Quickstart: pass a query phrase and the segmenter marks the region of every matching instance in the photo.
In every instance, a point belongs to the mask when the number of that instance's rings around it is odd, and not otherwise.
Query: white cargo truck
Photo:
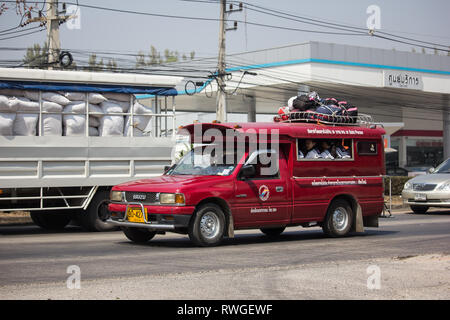
[[[42,228],[53,229],[63,228],[74,218],[86,229],[92,231],[110,230],[114,227],[103,221],[111,187],[122,182],[155,176],[163,173],[164,167],[171,164],[171,154],[175,141],[175,97],[177,93],[175,87],[183,78],[177,77],[135,74],[0,68],[0,212],[29,211],[34,222]],[[144,106],[135,99],[136,94],[152,95],[152,106]]]

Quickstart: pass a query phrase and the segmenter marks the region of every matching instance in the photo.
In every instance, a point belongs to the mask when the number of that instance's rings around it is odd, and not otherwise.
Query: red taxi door
[[[234,199],[232,207],[234,222],[235,226],[248,227],[276,225],[282,225],[290,222],[290,218],[292,205],[290,200],[287,179],[288,181],[287,163],[283,151],[277,152],[274,150],[257,150],[250,155],[247,159],[246,164],[251,164],[255,166],[256,176],[243,179],[239,173],[235,182],[235,188]],[[267,158],[276,163],[268,164]]]

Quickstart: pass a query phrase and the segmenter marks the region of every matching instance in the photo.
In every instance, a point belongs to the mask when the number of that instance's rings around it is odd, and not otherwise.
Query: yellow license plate
[[[134,208],[130,207],[132,208],[128,208],[127,213],[127,219],[129,222],[140,223],[145,223],[144,217],[142,212],[141,208]],[[147,208],[145,208],[145,209],[146,219],[147,217]]]

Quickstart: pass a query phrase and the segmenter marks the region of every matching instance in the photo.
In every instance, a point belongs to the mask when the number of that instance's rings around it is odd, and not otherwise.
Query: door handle
[[[276,186],[276,192],[283,192],[284,190],[285,189],[281,186]]]
[[[247,196],[247,194],[240,194],[235,196],[238,198],[248,197]]]

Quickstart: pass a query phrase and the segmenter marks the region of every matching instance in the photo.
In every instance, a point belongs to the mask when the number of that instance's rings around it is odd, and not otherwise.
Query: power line
[[[28,35],[33,34],[46,30],[44,27],[43,29],[42,29],[35,31],[27,33],[14,36],[4,38],[0,38],[0,42],[2,40],[5,40],[17,38]]]
[[[355,32],[355,35],[367,35],[368,30],[364,28],[347,25],[339,23],[325,22],[320,20],[314,19],[277,10],[267,8],[249,3],[245,3],[246,8],[253,11],[285,19],[318,26],[322,27]],[[396,35],[379,30],[377,30],[374,36],[386,40],[425,48],[447,52],[450,52],[449,48],[450,46],[406,37]],[[418,42],[416,43],[407,42],[385,36],[379,36],[378,33],[397,38]],[[180,0],[183,1],[191,2],[214,3],[212,2],[197,0]],[[447,48],[443,49],[433,47],[425,46],[417,43],[421,43]],[[237,1],[230,1],[234,3],[240,3]],[[351,34],[342,34],[345,35],[353,35]]]
[[[404,41],[391,38],[383,36],[377,35],[375,32],[372,36],[383,39],[399,43],[412,45],[424,48],[426,48],[434,50],[442,51],[446,52],[450,52],[450,49],[443,49],[427,46],[423,45],[419,45],[414,43]]]
[[[37,27],[33,27],[25,29],[15,31],[5,32],[0,34],[0,36],[2,36],[12,34],[18,34],[32,30],[40,28],[43,28],[40,26],[35,26]]]

